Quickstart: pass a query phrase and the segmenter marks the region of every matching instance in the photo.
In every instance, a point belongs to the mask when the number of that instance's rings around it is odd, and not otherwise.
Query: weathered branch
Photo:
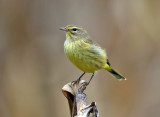
[[[65,96],[68,100],[69,106],[71,117],[90,117],[92,114],[92,117],[99,117],[99,115],[97,107],[95,102],[92,102],[92,103],[88,105],[86,104],[87,100],[87,97],[85,93],[82,92],[86,89],[86,82],[83,80],[79,81],[81,82],[72,82],[65,85],[64,86],[62,89],[62,91]]]

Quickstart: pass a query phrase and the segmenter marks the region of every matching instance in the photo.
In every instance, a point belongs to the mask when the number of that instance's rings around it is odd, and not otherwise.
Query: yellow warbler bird
[[[79,81],[85,73],[92,73],[92,75],[88,83],[89,84],[94,75],[97,70],[104,69],[110,72],[115,78],[120,79],[126,80],[126,78],[125,78],[112,68],[107,57],[105,50],[104,50],[94,42],[92,40],[86,30],[80,27],[72,25],[69,25],[65,27],[62,27],[59,29],[65,31],[66,35],[66,39],[64,43],[64,50],[67,57],[74,65],[84,72],[78,79]]]

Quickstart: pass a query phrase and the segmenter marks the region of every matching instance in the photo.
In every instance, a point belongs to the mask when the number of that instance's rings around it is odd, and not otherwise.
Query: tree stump
[[[92,104],[87,105],[87,96],[84,92],[83,94],[84,91],[87,87],[86,82],[83,80],[82,80],[78,82],[74,82],[74,81],[69,83],[63,86],[62,91],[64,95],[68,100],[68,101],[70,112],[71,117],[99,117],[99,115],[97,107],[95,102],[90,103]]]

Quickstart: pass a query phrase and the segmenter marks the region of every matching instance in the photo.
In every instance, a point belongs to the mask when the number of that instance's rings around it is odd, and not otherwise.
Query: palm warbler
[[[74,65],[84,72],[78,79],[79,81],[85,73],[93,73],[88,83],[89,84],[94,75],[96,71],[100,69],[104,69],[110,72],[115,78],[120,79],[126,80],[126,79],[112,68],[107,57],[105,50],[104,50],[94,42],[91,39],[89,35],[86,30],[80,27],[72,25],[69,25],[65,27],[62,27],[59,29],[65,31],[66,35],[66,39],[64,43],[64,50],[67,57]]]

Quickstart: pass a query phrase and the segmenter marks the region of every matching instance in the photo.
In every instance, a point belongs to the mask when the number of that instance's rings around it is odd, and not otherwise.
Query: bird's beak
[[[68,30],[64,27],[60,27],[59,29],[63,31],[67,31]]]

